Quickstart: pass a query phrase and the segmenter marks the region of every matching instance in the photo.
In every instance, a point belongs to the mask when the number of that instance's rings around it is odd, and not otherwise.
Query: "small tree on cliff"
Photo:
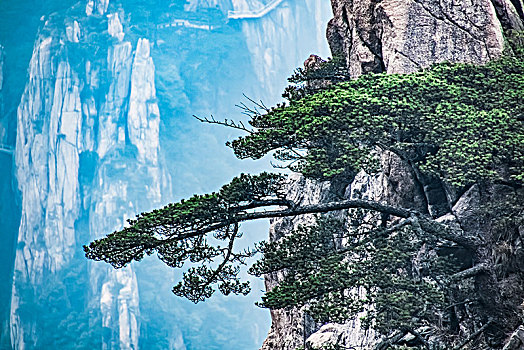
[[[239,267],[255,252],[235,250],[235,240],[240,237],[240,223],[251,220],[346,211],[349,219],[342,221],[322,216],[310,227],[302,226],[279,241],[262,243],[255,251],[263,256],[250,270],[255,276],[280,271],[284,277],[279,285],[266,293],[260,305],[274,309],[306,306],[309,313],[319,322],[343,321],[365,310],[367,324],[386,336],[385,347],[411,332],[420,344],[428,346],[428,337],[420,332],[422,326],[436,326],[445,331],[438,340],[441,344],[465,344],[479,334],[460,334],[457,307],[467,307],[471,322],[492,336],[490,342],[500,344],[505,332],[518,322],[501,310],[506,307],[493,283],[499,270],[487,248],[489,237],[434,218],[429,213],[367,200],[341,198],[316,204],[303,205],[286,198],[286,175],[263,173],[259,175],[241,175],[214,193],[196,196],[138,216],[126,227],[84,247],[87,258],[108,262],[117,269],[153,253],[170,267],[181,268],[187,263],[193,264],[172,291],[196,303],[209,298],[217,288],[224,294],[249,292],[249,284],[239,279]],[[239,158],[260,158],[271,152],[289,169],[313,180],[349,183],[360,170],[373,173],[380,170],[376,155],[391,151],[421,176],[432,177],[445,183],[456,192],[463,192],[475,183],[487,192],[495,184],[501,184],[515,191],[482,212],[482,220],[493,220],[492,233],[497,230],[496,225],[514,228],[523,217],[522,189],[524,181],[524,64],[520,56],[491,62],[483,66],[443,63],[421,72],[404,75],[372,74],[330,85],[320,91],[286,92],[290,102],[270,109],[257,105],[248,111],[250,129],[242,123],[224,123],[248,133],[228,144]],[[486,280],[492,294],[479,292],[478,278]],[[469,259],[456,260],[458,252]]]

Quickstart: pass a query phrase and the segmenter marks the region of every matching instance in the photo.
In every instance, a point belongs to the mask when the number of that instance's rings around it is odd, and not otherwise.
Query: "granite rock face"
[[[368,72],[409,73],[441,61],[482,63],[500,56],[504,49],[503,26],[508,29],[522,29],[522,5],[521,1],[497,0],[445,1],[394,0],[374,1],[331,0],[335,16],[328,25],[327,35],[333,55],[345,57],[350,73],[354,77]]]
[[[299,204],[310,204],[339,199],[363,199],[386,203],[393,206],[415,208],[422,211],[427,210],[424,192],[415,175],[408,164],[392,153],[385,153],[380,156],[382,172],[375,175],[370,175],[361,170],[350,183],[316,183],[298,176],[291,179],[288,191],[288,198]],[[319,349],[329,343],[338,343],[350,347],[360,347],[364,349],[371,349],[377,341],[377,335],[372,331],[367,331],[363,329],[358,318],[351,320],[344,324],[329,324],[323,325],[317,324],[300,310],[271,310],[272,324],[268,337],[261,350],[293,350],[300,346],[308,346]],[[300,225],[311,224],[315,218],[311,215],[294,218],[277,219],[273,221],[270,230],[270,240],[277,240],[293,230]],[[266,289],[269,290],[275,286],[282,277],[277,274],[265,275]],[[339,213],[331,213],[340,218],[345,218]]]
[[[329,3],[323,0],[285,1],[263,17],[243,22],[229,23],[224,17],[229,10],[257,10],[271,1],[190,0],[183,9],[192,21],[202,14],[216,14],[213,18],[221,28],[214,33],[209,28],[159,28],[170,20],[171,16],[185,16],[181,6],[174,11],[168,6],[151,9],[147,5],[160,2],[127,2],[116,0],[83,0],[68,8],[61,4],[42,17],[38,16],[38,32],[32,53],[27,76],[17,75],[23,89],[17,97],[16,130],[10,129],[11,138],[16,137],[14,171],[16,186],[19,190],[21,223],[13,232],[18,232],[13,283],[6,287],[13,299],[6,311],[10,323],[0,341],[15,349],[58,347],[54,334],[60,334],[61,341],[87,348],[120,349],[154,348],[185,349],[185,343],[198,347],[198,335],[183,335],[178,327],[184,327],[183,321],[193,326],[197,317],[205,326],[201,310],[188,317],[173,312],[175,303],[166,302],[173,275],[157,268],[156,274],[164,278],[165,294],[157,293],[146,276],[150,274],[148,261],[136,267],[116,270],[105,264],[88,261],[82,255],[82,245],[124,226],[126,219],[164,204],[174,197],[169,173],[174,167],[163,159],[168,152],[178,152],[177,162],[184,157],[183,151],[168,149],[165,139],[177,137],[166,126],[180,128],[189,109],[200,108],[206,113],[231,107],[242,97],[229,97],[230,91],[221,85],[229,70],[238,70],[253,88],[246,91],[269,104],[278,97],[285,83],[284,79],[310,50],[312,42],[327,49],[322,26],[317,25],[317,21],[329,19]],[[242,48],[249,60],[231,63],[226,48],[218,47],[224,40],[222,29],[238,38],[232,51]],[[224,328],[240,319],[235,311],[223,312],[214,306],[213,315],[221,314]],[[207,144],[198,140],[201,135],[186,135],[168,145],[183,148],[186,139],[197,139],[195,148],[205,148]],[[258,326],[264,323],[257,320],[244,335],[255,344],[259,344]],[[220,54],[220,62],[214,64],[221,70],[227,63],[235,67],[221,72],[201,69]],[[192,45],[188,41],[207,40],[217,37],[217,54],[205,52],[213,46],[208,41]],[[219,331],[208,338],[225,342],[234,330]],[[181,46],[172,57],[162,50],[168,50],[171,38]],[[150,313],[153,304],[158,304],[169,318]],[[302,45],[297,39],[304,31],[312,39],[308,45]],[[168,93],[176,103],[163,115]],[[197,82],[193,77],[198,74],[188,72],[188,64],[202,74]],[[0,118],[0,143],[5,129]],[[154,14],[143,23],[143,13]],[[160,136],[162,126],[170,136]],[[69,333],[74,324],[78,329]]]
[[[313,333],[318,326],[300,310],[294,309],[292,310],[271,310],[272,325],[267,338],[262,346],[261,350],[280,350],[295,349],[300,346],[303,346],[307,337]],[[305,204],[310,204],[317,203],[329,197],[331,185],[327,182],[319,184],[306,179],[302,177],[295,176],[290,178],[290,182],[288,188],[288,198],[296,203]],[[313,223],[314,219],[314,215],[305,215],[294,218],[289,218],[272,220],[270,230],[270,240],[278,240],[299,225],[305,225]],[[264,278],[267,291],[271,289],[278,284],[279,279],[283,277],[279,273],[266,275]]]
[[[328,24],[327,37],[333,56],[344,56],[350,75],[355,78],[368,72],[409,73],[442,61],[481,63],[500,57],[505,48],[504,30],[521,29],[524,24],[523,6],[521,0],[475,0],[447,1],[391,0],[375,1],[331,0],[334,17]],[[319,202],[335,195],[341,198],[363,198],[401,207],[412,208],[431,215],[439,220],[466,226],[473,230],[487,231],[475,219],[480,203],[486,203],[509,189],[498,188],[481,198],[477,188],[472,188],[464,194],[454,192],[435,179],[424,176],[393,154],[385,153],[380,156],[382,169],[378,175],[371,175],[361,172],[345,184],[314,184],[302,178],[295,179],[290,186],[289,197],[301,204]],[[319,349],[329,343],[338,343],[350,348],[371,349],[378,339],[374,333],[363,330],[357,319],[342,325],[336,324],[316,325],[299,310],[291,311],[276,310],[271,312],[273,321],[269,335],[262,349],[294,350],[298,346],[308,346]],[[273,220],[269,238],[275,240],[287,234],[295,227],[311,218]],[[269,275],[265,277],[267,290],[278,284],[279,276]],[[522,293],[515,291],[513,297]]]
[[[159,159],[159,111],[155,101],[154,67],[147,39],[139,39],[136,44],[124,40],[123,29],[117,12],[106,15],[108,1],[88,1],[86,14],[107,25],[107,31],[91,33],[84,28],[87,17],[65,23],[64,28],[50,19],[38,38],[29,67],[29,78],[18,109],[17,135],[15,155],[16,175],[22,200],[22,213],[15,263],[15,276],[12,292],[11,315],[11,343],[15,349],[34,348],[38,342],[37,324],[23,312],[22,302],[27,302],[26,286],[30,285],[35,293],[72,263],[82,244],[121,227],[126,217],[132,217],[135,213],[161,204],[163,194],[169,193],[169,178],[163,173]],[[139,298],[135,273],[131,268],[115,270],[107,266],[82,262],[86,267],[90,282],[89,307],[102,318],[102,325],[108,332],[104,337],[103,348],[136,349],[138,345]],[[89,35],[97,35],[114,40],[103,57],[77,56],[70,53],[80,49]],[[134,168],[132,176],[114,176],[129,167]],[[103,73],[111,77],[109,86],[100,83]],[[135,152],[135,156],[129,157],[125,152]],[[143,180],[150,184],[146,189],[142,184]]]
[[[317,183],[298,176],[291,178],[288,191],[288,198],[294,202],[304,205],[339,199],[363,199],[383,202],[393,206],[415,208],[422,211],[426,211],[426,202],[424,193],[414,174],[406,163],[392,153],[383,153],[380,158],[382,171],[376,175],[370,175],[362,171],[357,174],[351,183],[340,183],[336,184],[327,182]],[[268,337],[261,350],[293,350],[298,347],[306,345],[319,348],[326,343],[340,341],[347,346],[359,346],[370,349],[376,342],[376,335],[371,331],[364,331],[358,318],[350,321],[343,325],[337,324],[318,325],[300,310],[271,310],[272,324]],[[295,218],[288,218],[273,220],[270,230],[270,240],[277,240],[301,225],[311,224],[314,220],[314,215],[306,215]],[[278,284],[279,279],[283,277],[278,274],[265,275],[266,289],[269,290]],[[342,218],[339,213],[331,213]]]

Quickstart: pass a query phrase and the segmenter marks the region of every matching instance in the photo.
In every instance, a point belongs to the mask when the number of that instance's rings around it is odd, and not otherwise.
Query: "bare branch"
[[[383,231],[383,234],[386,235],[390,234],[397,231],[403,227],[409,224],[413,224],[412,218],[411,217],[407,219],[405,219],[394,225],[390,227]]]
[[[265,200],[254,200],[249,203],[245,205],[236,207],[235,209],[244,210],[252,209],[261,207],[266,206],[272,206],[276,205],[281,206],[285,206],[289,208],[292,208],[296,206],[296,205],[293,201],[285,199],[269,199]]]
[[[266,218],[270,218],[294,216],[306,214],[321,213],[356,208],[366,209],[385,213],[404,218],[410,217],[413,212],[407,209],[399,208],[372,201],[362,200],[344,200],[342,201],[314,204],[299,206],[283,210],[275,210],[262,212],[247,213],[236,218],[239,221],[245,221]]]
[[[478,299],[467,299],[465,300],[460,302],[454,303],[446,307],[446,310],[449,309],[453,308],[460,305],[470,304],[471,303],[478,302]]]
[[[169,238],[157,241],[158,245],[167,242],[176,241],[203,235],[223,228],[231,224],[260,219],[297,216],[307,214],[316,214],[358,208],[380,212],[411,220],[401,223],[404,225],[413,221],[415,216],[422,230],[437,237],[451,241],[471,249],[478,247],[478,242],[471,238],[463,236],[461,233],[451,229],[447,225],[436,222],[432,218],[427,218],[415,211],[407,209],[395,207],[373,201],[361,200],[347,200],[332,202],[297,206],[290,202],[274,199],[276,200],[265,200],[250,203],[240,209],[263,209],[268,206],[283,205],[287,207],[273,210],[256,211],[247,213],[239,212],[224,220],[195,229],[172,232]]]
[[[213,115],[211,115],[211,119],[207,118],[202,118],[195,115],[192,116],[199,121],[204,123],[215,124],[224,126],[236,129],[241,130],[248,133],[253,134],[253,130],[251,130],[245,127],[245,126],[241,121],[237,123],[235,121],[226,119],[223,121],[218,121],[214,119]]]
[[[408,332],[405,330],[401,331],[400,333],[400,331],[390,337],[387,338],[375,346],[375,350],[385,350],[389,348],[397,342],[401,340]]]
[[[241,102],[241,103],[234,105],[237,107],[241,109],[242,111],[241,113],[249,117],[258,116],[262,116],[262,113],[256,109],[251,108],[246,105],[245,103]]]
[[[457,273],[451,276],[451,280],[457,282],[463,280],[467,278],[473,277],[483,273],[485,273],[489,271],[489,266],[486,264],[479,264],[463,271]]]
[[[291,168],[293,165],[294,164],[301,160],[302,159],[296,159],[284,165],[281,165],[277,164],[272,161],[270,161],[271,166],[277,169],[288,169],[292,170]]]
[[[486,324],[485,324],[475,332],[472,334],[466,339],[458,346],[453,349],[455,350],[460,350],[472,340],[482,333],[490,324],[494,322],[494,320],[490,318]]]
[[[437,237],[456,243],[470,250],[474,250],[478,247],[480,243],[478,239],[473,237],[465,236],[461,230],[455,229],[447,225],[438,222],[430,218],[424,217],[421,213],[414,213],[418,218],[418,222],[422,230]]]
[[[424,339],[420,333],[415,330],[411,329],[408,329],[408,332],[415,336],[424,346],[425,348],[429,350],[430,348],[430,346],[428,342]]]
[[[250,98],[245,94],[243,92],[243,96],[252,103],[258,108],[266,112],[266,113],[270,111],[270,109],[265,106],[261,100],[259,101],[261,102],[257,102]]]
[[[223,260],[210,277],[207,282],[209,284],[213,283],[223,269],[230,260],[231,256],[233,253],[234,243],[235,239],[237,236],[239,227],[238,223],[236,223],[233,228],[233,232],[229,235],[229,243],[225,253],[224,256]]]

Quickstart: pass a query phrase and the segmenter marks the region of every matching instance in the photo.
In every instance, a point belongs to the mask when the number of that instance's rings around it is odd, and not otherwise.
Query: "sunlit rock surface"
[[[427,67],[433,63],[441,61],[482,63],[500,56],[504,48],[504,40],[501,27],[516,29],[521,28],[522,3],[519,10],[508,0],[441,1],[397,0],[356,2],[345,0],[332,0],[335,17],[330,21],[327,34],[333,54],[345,57],[351,74],[355,77],[363,73],[371,72],[406,73]]]

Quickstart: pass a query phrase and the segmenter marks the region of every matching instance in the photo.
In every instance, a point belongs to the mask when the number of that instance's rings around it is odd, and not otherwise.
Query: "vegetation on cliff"
[[[355,80],[335,81],[320,77],[323,88],[313,91],[299,85],[287,91],[288,103],[268,109],[260,105],[245,109],[250,127],[230,122],[222,123],[246,131],[247,135],[229,143],[238,157],[259,159],[270,152],[285,167],[315,181],[349,184],[362,169],[370,174],[380,172],[379,155],[388,152],[395,154],[419,177],[438,181],[453,193],[463,193],[475,187],[493,201],[476,209],[476,220],[490,229],[480,232],[435,217],[448,213],[453,202],[436,211],[404,208],[367,200],[342,198],[310,205],[293,202],[286,197],[287,176],[279,174],[241,175],[215,193],[199,195],[138,216],[126,227],[84,247],[88,258],[107,262],[118,268],[152,253],[173,269],[191,265],[172,292],[195,302],[204,301],[218,289],[224,294],[249,292],[249,285],[239,278],[240,266],[258,251],[263,257],[249,269],[255,275],[279,272],[284,276],[280,284],[266,293],[260,305],[273,309],[303,307],[319,322],[342,322],[362,312],[366,313],[365,324],[385,336],[382,347],[394,346],[394,341],[411,332],[416,346],[465,346],[480,334],[463,332],[460,325],[467,323],[483,332],[486,345],[500,347],[507,333],[523,321],[512,298],[505,298],[497,281],[512,271],[524,272],[514,253],[493,253],[518,236],[523,223],[524,147],[524,60],[517,54],[481,66],[443,63],[417,73],[401,75],[369,74]],[[253,251],[235,249],[235,240],[241,236],[240,223],[251,220],[345,211],[344,220],[319,216],[314,225],[301,227],[279,241],[262,243]],[[502,195],[496,185],[507,189]]]

